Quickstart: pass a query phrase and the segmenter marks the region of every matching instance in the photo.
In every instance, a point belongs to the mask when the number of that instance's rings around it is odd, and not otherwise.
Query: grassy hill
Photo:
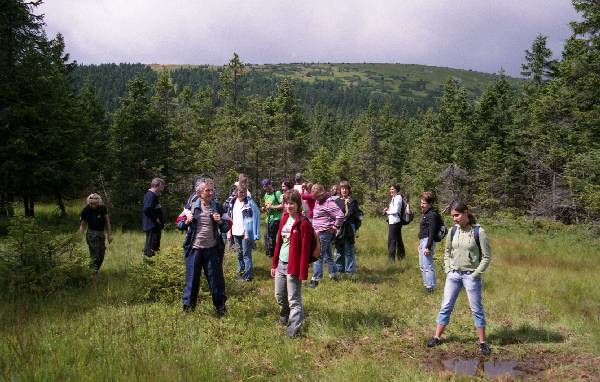
[[[478,96],[498,75],[494,74],[452,68],[410,64],[384,63],[291,63],[285,64],[246,65],[250,72],[259,73],[280,78],[287,78],[312,84],[321,81],[332,81],[342,84],[346,87],[360,87],[368,89],[374,93],[394,95],[407,99],[413,98],[429,98],[433,95],[438,95],[447,79],[453,78],[463,85],[473,96]],[[169,65],[153,64],[149,66],[156,71],[200,69],[216,71],[221,67],[205,65]],[[519,86],[521,80],[514,78],[508,80],[515,86]]]

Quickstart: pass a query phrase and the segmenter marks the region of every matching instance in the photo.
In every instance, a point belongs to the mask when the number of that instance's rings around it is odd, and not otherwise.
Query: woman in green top
[[[482,302],[482,274],[488,267],[491,257],[490,245],[485,231],[477,224],[474,216],[470,213],[466,204],[459,202],[454,202],[451,209],[454,225],[446,242],[445,257],[445,266],[446,280],[443,299],[437,322],[435,334],[427,343],[428,348],[441,344],[441,336],[449,322],[452,311],[459,293],[463,286],[466,291],[480,343],[480,352],[487,357],[492,352],[486,341],[485,328],[486,324],[484,310]]]

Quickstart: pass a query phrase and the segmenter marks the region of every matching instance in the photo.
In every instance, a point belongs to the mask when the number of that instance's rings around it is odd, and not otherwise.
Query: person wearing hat
[[[267,256],[272,257],[276,238],[282,214],[283,202],[282,194],[279,190],[274,190],[271,179],[262,179],[261,184],[264,191],[263,200],[264,204],[261,208],[261,212],[266,213],[266,227],[264,241],[265,252]]]

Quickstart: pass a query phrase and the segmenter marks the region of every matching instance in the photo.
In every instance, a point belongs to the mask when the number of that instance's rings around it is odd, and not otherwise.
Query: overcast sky
[[[421,64],[496,72],[502,67],[511,75],[518,75],[524,54],[539,33],[549,36],[548,45],[558,58],[565,40],[570,34],[568,23],[577,17],[569,0],[259,0],[233,1],[225,0],[46,0],[40,10],[44,13],[49,37],[59,32],[64,35],[71,58],[85,64],[115,62],[131,62],[173,64],[225,64],[236,51],[244,62],[254,63],[325,62],[376,62]]]

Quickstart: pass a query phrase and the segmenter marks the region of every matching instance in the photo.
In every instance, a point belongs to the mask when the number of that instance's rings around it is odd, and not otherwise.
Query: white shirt
[[[243,203],[236,199],[234,205],[232,214],[233,214],[232,218],[233,222],[232,227],[232,235],[239,236],[244,236],[245,232],[243,221],[243,216],[242,211]]]
[[[402,222],[400,218],[402,202],[402,198],[400,194],[398,194],[392,198],[388,206],[387,214],[388,216],[388,220],[389,224],[394,224]]]

